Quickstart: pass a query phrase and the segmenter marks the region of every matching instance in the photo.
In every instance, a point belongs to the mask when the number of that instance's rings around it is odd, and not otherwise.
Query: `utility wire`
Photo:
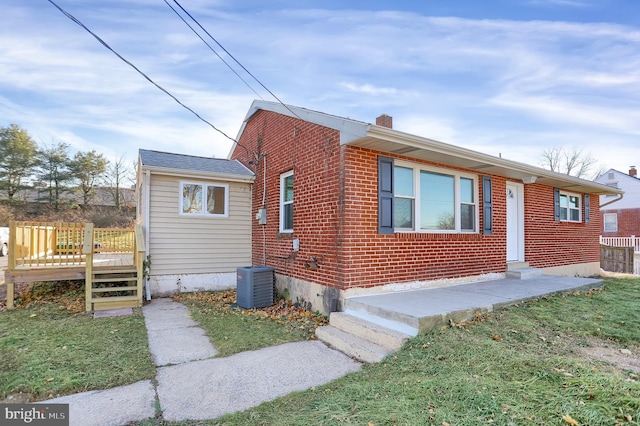
[[[172,1],[194,22],[208,35],[211,39],[251,77],[282,105],[298,119],[303,120],[302,118],[298,116],[295,112],[290,109],[289,106],[284,103],[270,90],[256,77],[245,67],[206,30],[177,0]]]
[[[180,18],[203,43],[224,63],[243,83],[261,99],[264,100],[260,94],[255,90],[240,76],[236,70],[232,68],[228,62],[226,62],[224,58],[208,43],[204,39],[179,13],[168,1],[169,0],[164,0],[168,7],[172,9],[175,14]]]
[[[192,109],[184,104],[173,95],[161,86],[159,85],[133,64],[118,53],[113,49],[104,41],[81,22],[69,13],[56,4],[53,0],[47,0],[68,18],[91,34],[96,40],[113,53],[120,59],[130,66],[156,87],[176,101],[180,105],[189,111],[202,121],[224,136],[238,145],[243,147],[248,153],[248,149],[238,143],[235,139],[231,137],[202,117]]]

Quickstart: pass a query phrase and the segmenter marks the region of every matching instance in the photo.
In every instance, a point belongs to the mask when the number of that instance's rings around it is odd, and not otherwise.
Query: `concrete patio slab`
[[[600,287],[603,279],[542,275],[538,277],[523,280],[510,278],[486,281],[480,281],[443,287],[425,288],[426,289],[352,297],[345,300],[345,311],[366,312],[392,320],[402,322],[417,328],[416,332],[425,332],[444,323],[449,319],[456,321],[472,317],[476,311],[489,312],[500,307],[510,305],[534,298],[555,293]]]
[[[102,318],[115,317],[133,315],[133,308],[122,308],[120,309],[114,309],[98,311],[94,311],[94,318]]]

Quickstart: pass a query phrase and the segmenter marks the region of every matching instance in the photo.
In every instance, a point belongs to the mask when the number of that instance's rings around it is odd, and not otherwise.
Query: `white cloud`
[[[457,143],[493,154],[524,153],[524,159],[531,158],[543,140],[570,146],[581,142],[587,134],[595,134],[624,151],[626,157],[640,156],[628,138],[639,135],[640,51],[640,29],[608,22],[599,24],[555,21],[520,21],[429,17],[416,13],[310,9],[270,9],[265,5],[259,12],[233,13],[234,2],[197,1],[186,6],[232,54],[281,99],[292,104],[370,122],[383,111],[394,116],[395,128],[446,142]],[[134,156],[138,147],[225,157],[231,143],[174,102],[53,8],[35,8],[14,0],[0,34],[0,116],[48,139],[52,134],[84,150],[92,146],[115,153],[124,152]],[[68,9],[144,72],[230,136],[235,137],[254,94],[160,1],[139,0],[126,3],[67,3]],[[236,65],[235,69],[267,100],[271,96]],[[582,2],[571,0],[559,0],[564,6],[577,7]]]

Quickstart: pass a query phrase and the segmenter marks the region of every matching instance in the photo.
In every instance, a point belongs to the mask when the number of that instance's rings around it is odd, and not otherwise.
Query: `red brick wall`
[[[262,206],[265,163],[267,168],[266,204],[268,221],[266,227],[253,220],[253,264],[274,266],[277,273],[327,286],[345,289],[353,287],[371,287],[391,283],[444,279],[489,273],[505,272],[506,266],[506,178],[493,176],[493,235],[470,234],[398,233],[390,235],[378,235],[377,208],[378,191],[377,162],[378,155],[390,155],[356,147],[339,145],[339,132],[271,112],[260,111],[247,124],[240,141],[249,151],[267,155],[258,161],[239,146],[232,155],[257,173],[253,189],[253,214]],[[599,261],[598,236],[601,230],[597,196],[591,197],[591,224],[575,224],[553,221],[553,188],[537,184],[525,185],[525,259],[535,268]],[[294,234],[278,234],[280,174],[294,169]],[[318,270],[306,267],[311,257],[318,259]],[[300,252],[291,251],[294,237],[300,239]],[[482,200],[482,184],[478,174],[479,200]],[[482,224],[481,203],[478,227]],[[415,162],[419,162],[409,158],[396,157]]]
[[[339,235],[339,220],[342,208],[339,135],[337,131],[271,112],[260,111],[248,122],[239,142],[250,151],[250,155],[241,147],[236,147],[231,157],[241,161],[256,173],[256,178],[253,187],[253,216],[262,205],[265,163],[267,171],[266,197],[267,225],[259,225],[257,220],[253,221],[252,232],[253,246],[252,253],[253,265],[270,265],[280,274],[336,288],[340,281],[341,271],[338,255],[341,242]],[[294,170],[294,234],[279,233],[280,174]],[[312,257],[318,259],[318,269],[306,267]],[[294,238],[300,239],[300,249],[297,253],[292,250]],[[254,160],[256,151],[262,154],[259,161]],[[254,164],[248,164],[248,157]]]
[[[619,236],[624,237],[633,235],[640,236],[640,209],[608,209],[600,212],[601,222],[601,227],[600,229],[603,236]],[[618,228],[618,232],[604,232],[604,221],[603,214],[605,213],[617,213]]]
[[[345,272],[344,287],[370,287],[390,283],[420,281],[460,277],[495,272],[504,272],[506,265],[506,232],[504,216],[506,200],[494,196],[494,235],[467,234],[398,233],[389,235],[378,234],[377,209],[378,188],[377,169],[377,155],[389,155],[351,146],[346,151],[345,202],[348,207],[345,217],[345,246],[349,269]],[[505,178],[493,176],[493,194],[503,194],[505,190]],[[412,158],[395,157],[415,162]],[[481,179],[477,181],[481,192]],[[443,167],[439,164],[425,163]]]
[[[531,267],[550,267],[591,262],[599,262],[600,258],[599,249],[600,222],[599,207],[599,197],[595,195],[590,196],[590,223],[584,223],[584,209],[583,211],[583,223],[577,223],[554,221],[553,187],[536,184],[525,185],[525,260],[529,262]]]

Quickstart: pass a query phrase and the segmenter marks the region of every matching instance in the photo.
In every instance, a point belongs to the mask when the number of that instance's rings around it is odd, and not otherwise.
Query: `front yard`
[[[640,423],[640,308],[640,279],[607,280],[602,290],[544,298],[421,335],[411,340],[397,353],[379,364],[364,366],[362,370],[326,385],[286,396],[246,411],[207,421],[179,423],[185,425],[308,425],[331,424],[382,425],[632,425]],[[31,306],[0,314],[0,400],[21,393],[39,399],[82,390],[106,388],[153,377],[155,373],[148,351],[143,319],[139,310],[131,317],[92,320],[87,314],[69,312],[62,301],[43,301],[32,295]],[[232,296],[221,293],[182,295],[182,302],[189,306],[195,319],[206,329],[215,346],[224,354],[282,343],[282,339],[308,339],[319,318],[299,312],[286,303],[275,312],[245,312],[230,305]],[[161,419],[151,419],[139,425],[168,425]]]

